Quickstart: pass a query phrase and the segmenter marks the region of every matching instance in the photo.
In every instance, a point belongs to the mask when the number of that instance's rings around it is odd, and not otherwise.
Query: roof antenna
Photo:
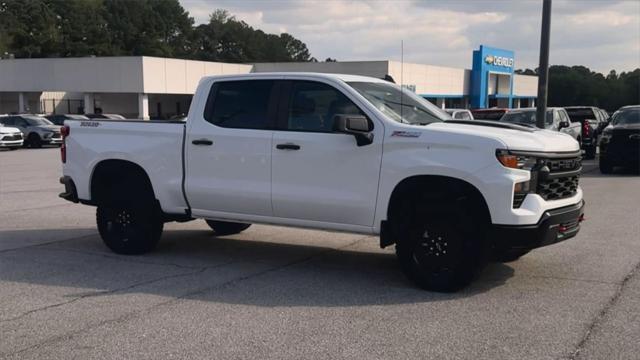
[[[400,77],[401,93],[400,106],[401,104],[401,122],[404,122],[403,111],[404,106],[403,101],[404,88],[403,77],[404,72],[403,70],[404,58],[403,53],[404,55],[403,46],[403,38],[401,41],[401,73]]]

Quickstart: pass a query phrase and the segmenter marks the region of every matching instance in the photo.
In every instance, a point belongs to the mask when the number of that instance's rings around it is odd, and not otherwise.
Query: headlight
[[[507,150],[496,150],[496,156],[499,162],[504,166],[508,168],[520,169],[525,170],[531,170],[535,166],[537,162],[537,158],[530,156],[512,154]]]

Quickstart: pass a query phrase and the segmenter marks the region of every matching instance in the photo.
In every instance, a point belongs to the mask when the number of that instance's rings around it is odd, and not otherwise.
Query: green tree
[[[176,57],[186,56],[190,51],[188,40],[192,28],[193,20],[176,0],[146,0],[142,1],[126,0],[104,0],[103,7],[103,16],[106,21],[106,30],[112,49],[112,55],[138,55]]]
[[[636,104],[640,103],[639,91],[640,87],[640,69],[618,75],[613,69],[606,77],[600,73],[594,72],[583,66],[561,66],[557,65],[549,67],[549,82],[548,101],[550,106],[566,106],[575,105],[596,106],[613,111],[624,105]]]
[[[4,43],[4,52],[12,53],[17,57],[44,57],[57,54],[55,50],[56,44],[60,36],[60,32],[56,25],[55,14],[52,10],[47,2],[42,0],[3,0],[0,15],[0,31],[2,34],[0,42]]]
[[[298,61],[310,61],[311,57],[305,44],[289,34],[284,33],[279,35],[267,34],[260,30],[256,30],[243,21],[239,21],[225,10],[219,9],[211,14],[209,23],[201,25],[195,28],[192,40],[195,57],[202,60],[240,62],[275,62]]]

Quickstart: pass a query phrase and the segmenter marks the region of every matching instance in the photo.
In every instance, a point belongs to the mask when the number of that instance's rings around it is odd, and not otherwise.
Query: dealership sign
[[[486,63],[491,65],[512,68],[514,64],[514,60],[513,58],[500,56],[487,55],[484,60]]]

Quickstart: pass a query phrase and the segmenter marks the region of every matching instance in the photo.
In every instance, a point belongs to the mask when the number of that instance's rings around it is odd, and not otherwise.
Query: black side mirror
[[[373,127],[367,118],[361,115],[354,115],[338,114],[333,117],[334,129],[335,132],[343,133],[353,135],[355,138],[358,146],[363,146],[371,144],[373,141],[374,135],[371,131]]]
[[[558,129],[568,128],[569,126],[569,122],[565,121],[561,121],[559,124]]]

